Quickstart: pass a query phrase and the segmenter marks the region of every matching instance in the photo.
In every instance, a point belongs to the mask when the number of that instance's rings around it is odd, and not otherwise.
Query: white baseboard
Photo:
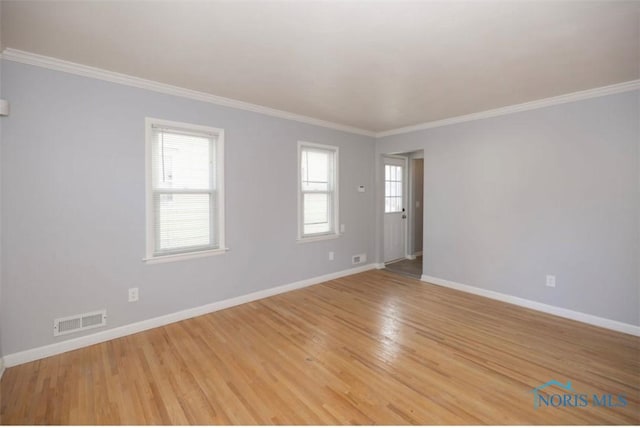
[[[4,366],[11,367],[66,352],[89,346],[154,328],[246,303],[313,285],[377,268],[377,264],[369,264],[363,266],[332,273],[252,293],[165,315],[88,335],[44,346],[15,353],[4,356]]]
[[[4,360],[1,356],[0,358],[0,380],[1,380],[5,370]]]
[[[381,270],[379,269],[385,269],[386,266],[385,263],[376,263],[375,265],[375,269]]]
[[[407,255],[406,258],[406,259],[410,260],[414,260],[416,259],[416,255],[410,254],[411,255]]]
[[[596,326],[636,336],[640,336],[640,326],[625,323],[584,313],[550,305],[481,288],[455,282],[426,275],[422,275],[421,280],[433,284],[493,299],[550,314]]]

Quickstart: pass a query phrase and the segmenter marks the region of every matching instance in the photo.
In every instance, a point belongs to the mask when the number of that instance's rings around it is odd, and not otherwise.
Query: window
[[[391,213],[402,212],[403,208],[403,197],[402,193],[403,187],[403,170],[402,166],[392,165],[387,164],[385,167],[385,213]]]
[[[223,139],[223,130],[219,129],[153,119],[147,119],[147,261],[179,258],[176,256],[188,256],[203,255],[224,251]]]
[[[338,220],[338,148],[316,144],[299,142],[299,157],[299,239],[304,241],[338,236],[336,228]]]

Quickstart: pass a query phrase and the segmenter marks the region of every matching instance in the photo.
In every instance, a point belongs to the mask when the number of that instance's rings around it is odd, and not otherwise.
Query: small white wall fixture
[[[10,109],[9,102],[6,100],[0,99],[0,116],[8,116],[10,111]]]

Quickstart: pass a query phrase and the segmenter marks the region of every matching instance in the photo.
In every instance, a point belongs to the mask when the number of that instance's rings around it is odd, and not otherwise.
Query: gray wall
[[[12,106],[12,116],[1,119],[0,201],[2,205],[0,347],[5,355],[73,337],[52,338],[53,318],[104,308],[109,311],[109,328],[352,267],[350,256],[363,251],[379,261],[381,240],[374,241],[372,231],[381,232],[381,215],[375,222],[371,212],[382,213],[379,195],[374,203],[374,174],[380,180],[379,154],[424,150],[424,274],[639,325],[640,194],[639,91],[380,139],[377,144],[370,138],[9,62],[3,60],[0,87]],[[157,265],[144,265],[144,116],[222,127],[226,130],[227,231],[229,254]],[[305,244],[296,244],[296,144],[299,139],[340,146],[341,222],[347,226],[341,239]],[[140,287],[140,302],[127,304],[127,288]],[[558,275],[556,289],[543,286],[546,273]],[[336,261],[328,261],[327,251],[335,251]],[[361,183],[368,189],[363,195],[355,190]]]
[[[639,267],[640,254],[639,107],[640,91],[635,91],[482,120],[474,121],[378,139],[377,153],[403,152],[424,149],[424,274],[640,326]],[[545,287],[545,274],[556,274],[557,288]],[[377,232],[383,229],[378,215]]]
[[[20,64],[4,60],[2,66],[2,86],[12,105],[11,116],[2,120],[2,231],[3,298],[0,310],[0,323],[3,327],[2,348],[5,355],[73,337],[53,338],[52,319],[103,308],[108,310],[110,328],[352,267],[351,255],[366,252],[372,260],[374,219],[369,216],[374,207],[374,139],[337,131]],[[144,264],[145,240],[144,116],[225,128],[227,245],[232,250],[225,255],[154,265]],[[340,147],[340,220],[346,227],[345,235],[338,239],[304,244],[296,243],[297,222],[297,140],[336,145]],[[127,288],[140,286],[140,302],[127,304]],[[367,193],[357,193],[357,185],[366,185]],[[328,261],[328,251],[335,251],[335,261]]]

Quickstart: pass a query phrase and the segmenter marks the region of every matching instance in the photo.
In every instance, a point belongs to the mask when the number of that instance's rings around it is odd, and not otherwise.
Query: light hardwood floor
[[[384,271],[369,271],[86,348],[7,369],[0,385],[0,416],[3,424],[492,424],[639,424],[640,339],[440,287]],[[531,389],[550,380],[571,381],[575,392],[625,394],[627,407],[534,408]]]

